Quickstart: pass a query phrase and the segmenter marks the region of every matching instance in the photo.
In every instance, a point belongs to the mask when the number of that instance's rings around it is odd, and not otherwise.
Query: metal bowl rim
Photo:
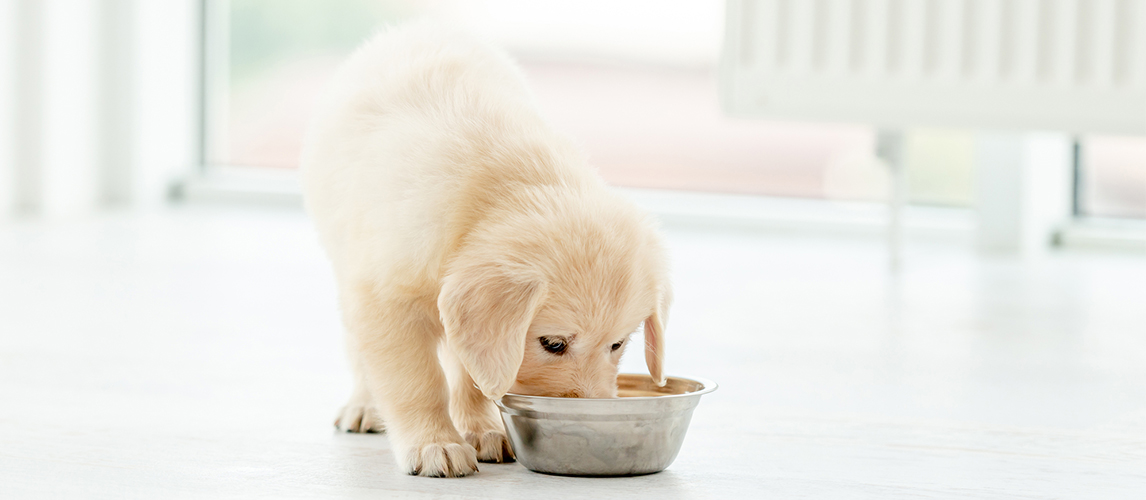
[[[608,398],[570,398],[546,396],[537,396],[512,393],[506,393],[505,397],[509,397],[545,401],[566,401],[589,402],[603,402],[634,401],[634,402],[699,397],[712,392],[718,388],[718,384],[706,378],[686,376],[669,376],[665,379],[672,378],[685,380],[702,384],[703,388],[697,391],[684,393],[659,396],[648,396]],[[618,376],[625,375],[644,375],[632,373],[619,373]],[[500,407],[500,397],[498,401]]]

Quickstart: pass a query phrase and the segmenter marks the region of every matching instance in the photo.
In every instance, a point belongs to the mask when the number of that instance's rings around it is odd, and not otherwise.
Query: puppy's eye
[[[567,344],[565,340],[561,338],[540,337],[539,340],[543,348],[549,352],[555,354],[560,355],[564,353],[567,347]]]
[[[624,342],[623,340],[612,345],[611,348],[612,351],[616,351],[620,349],[623,346]]]

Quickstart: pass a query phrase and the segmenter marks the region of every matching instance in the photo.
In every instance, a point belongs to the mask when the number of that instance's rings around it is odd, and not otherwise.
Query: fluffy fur
[[[623,349],[613,349],[644,323],[647,363],[653,378],[662,381],[663,331],[670,296],[661,243],[647,216],[607,189],[571,143],[543,123],[521,73],[504,53],[447,30],[421,24],[380,33],[353,54],[337,73],[307,137],[301,164],[305,200],[336,274],[356,389],[336,424],[351,431],[388,430],[397,460],[407,473],[429,476],[461,476],[476,472],[476,461],[510,461],[513,455],[492,401],[508,391],[538,395],[615,398],[617,365]],[[564,340],[569,347],[560,356],[543,349],[540,337]]]

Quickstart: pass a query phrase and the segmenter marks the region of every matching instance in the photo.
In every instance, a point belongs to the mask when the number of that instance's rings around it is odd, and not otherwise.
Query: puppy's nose
[[[580,398],[584,397],[584,393],[578,389],[568,391],[564,392],[559,395],[560,397],[569,398]]]

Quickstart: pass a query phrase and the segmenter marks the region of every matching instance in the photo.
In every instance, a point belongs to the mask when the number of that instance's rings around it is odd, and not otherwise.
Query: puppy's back
[[[338,273],[372,273],[383,279],[394,270],[380,268],[379,261],[405,261],[406,280],[420,278],[436,283],[444,255],[468,230],[467,224],[508,186],[524,184],[568,184],[589,174],[574,147],[543,124],[523,77],[508,56],[485,43],[424,21],[375,35],[349,57],[333,77],[304,141],[301,172],[305,200]]]

